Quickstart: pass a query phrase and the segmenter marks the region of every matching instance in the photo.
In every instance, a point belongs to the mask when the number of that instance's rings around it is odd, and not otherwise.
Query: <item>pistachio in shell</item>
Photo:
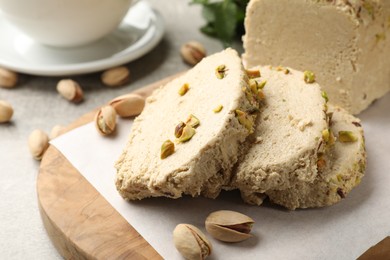
[[[99,133],[103,135],[109,135],[113,133],[115,131],[116,127],[116,116],[117,116],[116,112],[114,108],[108,105],[101,107],[95,116],[95,125]]]
[[[254,223],[254,220],[247,216],[241,213],[233,211],[227,210],[220,210],[212,213],[206,218],[205,225],[207,231],[210,235],[219,240],[226,242],[238,242],[243,241],[251,237],[253,235],[249,234]]]
[[[203,260],[211,254],[212,250],[212,245],[203,233],[196,227],[192,225],[188,224],[178,224],[175,228],[173,232],[173,237],[175,246],[185,259],[194,260]]]
[[[117,114],[121,117],[129,117],[139,115],[142,111],[145,105],[145,99],[141,96],[137,94],[129,93],[131,94],[125,94],[113,99],[109,103],[115,110]]]

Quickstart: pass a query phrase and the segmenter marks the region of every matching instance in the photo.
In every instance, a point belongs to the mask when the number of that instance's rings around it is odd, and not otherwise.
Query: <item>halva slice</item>
[[[230,170],[243,152],[242,144],[248,135],[253,132],[257,108],[257,101],[249,91],[247,74],[236,51],[230,49],[226,50],[205,58],[192,69],[185,74],[157,90],[147,100],[144,110],[134,121],[127,145],[116,164],[117,173],[116,180],[116,186],[119,192],[125,199],[134,200],[150,197],[156,197],[163,196],[173,198],[178,198],[185,194],[193,196],[203,195],[207,197],[214,198],[219,194],[222,186],[230,180]]]
[[[327,93],[334,104],[343,107],[352,114],[357,114],[369,106],[375,99],[379,98],[390,90],[390,0],[311,0],[251,0],[247,7],[245,23],[246,34],[243,38],[245,52],[243,56],[244,66],[249,67],[265,64],[288,66],[298,70],[310,70],[316,73],[318,82]]]
[[[364,174],[366,163],[366,157],[363,130],[359,119],[349,114],[343,109],[329,105],[329,112],[333,114],[330,128],[336,137],[333,145],[324,157],[323,168],[317,176],[313,183],[301,182],[297,182],[292,186],[285,190],[270,190],[266,192],[272,202],[279,204],[290,209],[328,206],[336,203],[345,198],[352,189],[359,184]]]
[[[327,98],[318,84],[313,81],[314,74],[307,71],[305,73],[288,68],[263,66],[264,67],[255,67],[261,71],[261,77],[255,79],[263,87],[263,92],[266,97],[261,106],[254,133],[245,145],[250,149],[240,161],[232,178],[230,188],[238,188],[245,202],[252,204],[261,205],[264,196],[263,192],[270,190],[282,190],[292,186],[297,182],[313,182],[317,175],[317,160],[326,147],[322,131],[328,129],[327,106]]]

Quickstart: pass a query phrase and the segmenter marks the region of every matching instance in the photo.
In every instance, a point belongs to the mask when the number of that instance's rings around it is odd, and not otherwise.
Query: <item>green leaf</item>
[[[236,28],[236,23],[237,7],[233,0],[225,0],[221,3],[215,4],[215,18],[216,16],[215,24],[216,32],[218,37],[222,42],[225,47],[230,46],[234,37]]]
[[[200,31],[201,29],[201,32],[209,36],[213,37],[217,37],[217,36],[214,26],[208,24],[206,25],[202,27],[201,27]]]
[[[203,6],[202,11],[202,15],[206,22],[205,26],[202,26],[200,30],[205,34],[220,39],[224,46],[225,47],[230,46],[234,38],[240,37],[244,32],[244,28],[245,10],[249,0],[192,0],[191,4],[199,4]]]

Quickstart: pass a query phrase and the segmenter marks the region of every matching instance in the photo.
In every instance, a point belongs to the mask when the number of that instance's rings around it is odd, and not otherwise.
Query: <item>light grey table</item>
[[[41,77],[22,74],[18,86],[13,89],[6,89],[0,88],[0,100],[5,100],[12,104],[14,109],[14,114],[11,124],[0,124],[0,259],[61,259],[48,237],[41,221],[37,204],[36,181],[40,162],[34,160],[29,153],[27,142],[29,134],[35,129],[40,128],[48,133],[55,124],[66,125],[88,112],[115,97],[131,91],[168,76],[190,68],[180,60],[179,50],[181,45],[190,40],[197,40],[204,44],[209,54],[219,51],[223,48],[219,41],[202,35],[198,29],[205,22],[201,17],[201,10],[199,6],[189,6],[188,1],[178,0],[163,1],[155,0],[149,0],[150,4],[163,15],[166,23],[166,31],[164,37],[158,46],[145,56],[126,65],[132,72],[132,82],[121,88],[107,88],[100,83],[100,73],[71,77],[79,82],[84,91],[85,99],[81,104],[73,104],[60,97],[56,90],[56,84],[62,77]],[[235,48],[241,48],[240,43],[236,43]]]

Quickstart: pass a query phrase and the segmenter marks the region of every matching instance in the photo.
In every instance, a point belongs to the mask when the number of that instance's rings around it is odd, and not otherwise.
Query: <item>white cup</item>
[[[0,0],[0,8],[3,16],[21,31],[37,42],[47,45],[58,47],[71,47],[83,45],[93,42],[103,37],[116,29],[128,11],[131,6],[137,2],[136,0]]]

